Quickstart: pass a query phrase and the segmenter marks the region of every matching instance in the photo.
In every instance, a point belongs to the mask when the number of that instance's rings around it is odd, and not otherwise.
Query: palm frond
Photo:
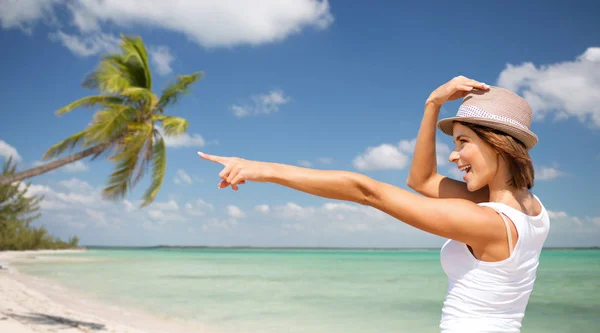
[[[145,124],[147,125],[144,131],[132,132],[135,133],[125,137],[118,153],[109,159],[118,162],[114,172],[110,175],[108,185],[103,191],[103,197],[110,199],[119,199],[124,197],[127,192],[131,187],[131,179],[138,163],[140,154],[146,142],[152,134],[153,129],[150,124]]]
[[[141,37],[127,37],[122,35],[122,41],[120,45],[121,53],[105,55],[96,70],[85,78],[83,85],[88,88],[94,89],[98,89],[106,93],[118,93],[130,87],[137,87],[152,90],[152,81],[147,52]]]
[[[162,184],[166,170],[166,153],[165,144],[163,138],[157,133],[157,138],[153,147],[152,158],[153,165],[152,166],[153,169],[152,174],[152,182],[150,186],[144,194],[143,199],[142,207],[146,206],[153,202]]]
[[[82,98],[56,111],[56,115],[62,115],[69,112],[78,107],[92,107],[99,104],[99,105],[108,106],[116,104],[120,104],[124,102],[122,98],[115,96],[107,96],[100,95],[96,96],[90,96]]]
[[[120,92],[120,95],[124,96],[130,99],[130,100],[139,101],[144,101],[149,104],[152,102],[152,95],[153,95],[151,91],[145,88],[135,87],[130,87],[125,89]]]
[[[148,116],[150,116],[155,105],[156,97],[151,91],[145,88],[134,87],[130,87],[123,90],[120,94],[125,97],[131,102],[135,101],[134,105],[139,109],[140,115],[140,119],[147,119]]]
[[[84,138],[86,134],[86,130],[80,132],[75,134],[68,138],[56,144],[51,147],[44,153],[43,158],[45,160],[50,159],[59,155],[68,149],[71,150],[81,142]]]
[[[98,111],[94,116],[92,121],[86,130],[85,138],[86,142],[105,142],[110,139],[123,132],[130,124],[136,120],[136,114],[137,110],[132,107],[125,105],[120,105],[112,108]]]
[[[117,165],[114,172],[110,176],[108,184],[106,188],[104,188],[102,193],[104,198],[113,200],[123,198],[127,192],[129,188],[130,178],[131,174],[131,170],[134,170],[137,160],[137,156],[133,156],[130,158],[121,160]]]
[[[144,147],[141,153],[141,160],[138,166],[132,183],[132,187],[135,187],[139,181],[144,175],[147,170],[148,166],[152,159],[153,134],[147,138]]]
[[[142,38],[137,36],[133,37],[129,37],[121,35],[123,41],[121,45],[121,50],[122,48],[124,54],[125,60],[129,63],[133,61],[139,64],[139,76],[143,75],[144,79],[144,83],[136,86],[139,87],[146,88],[151,91],[152,87],[152,80],[147,51],[142,39]]]
[[[137,86],[135,78],[130,72],[134,70],[123,60],[123,56],[119,54],[105,56],[98,66],[96,70],[87,76],[83,83],[83,86],[92,89],[98,89],[105,93],[118,93],[124,89],[134,86]]]
[[[161,122],[164,129],[165,135],[170,136],[174,136],[179,135],[187,131],[188,123],[186,119],[178,117],[161,115],[156,116],[152,116],[152,120],[156,122]]]
[[[153,134],[153,126],[149,123],[130,123],[127,127],[127,131],[128,135],[123,138],[117,148],[117,153],[116,153],[108,159],[112,161],[117,161],[125,158],[133,153],[139,154],[147,138]]]
[[[170,84],[164,89],[160,98],[158,102],[157,109],[162,113],[164,108],[170,104],[175,104],[181,96],[187,94],[189,90],[190,85],[194,83],[200,79],[202,75],[202,72],[197,72],[190,75],[179,75],[176,81]]]

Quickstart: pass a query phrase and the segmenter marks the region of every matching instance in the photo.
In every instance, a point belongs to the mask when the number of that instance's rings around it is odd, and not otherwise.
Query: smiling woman
[[[528,130],[531,122],[531,109],[521,97],[505,89],[490,86],[461,76],[453,79],[432,92],[426,103],[425,112],[417,140],[411,169],[407,183],[422,196],[353,172],[330,170],[317,170],[282,164],[251,161],[235,157],[223,157],[199,153],[200,157],[221,164],[219,189],[231,186],[234,191],[247,181],[270,182],[322,197],[354,202],[373,207],[425,232],[448,238],[441,251],[442,266],[448,277],[449,287],[442,313],[440,327],[443,332],[519,332],[526,307],[535,282],[539,256],[549,230],[549,216],[539,199],[530,192],[533,182],[533,167],[527,151],[537,143],[537,136]],[[464,183],[439,175],[436,170],[435,129],[441,105],[447,101],[465,97],[456,117],[439,121],[438,126],[444,133],[454,136],[455,147],[449,159],[465,172]]]
[[[528,152],[523,144],[511,136],[496,130],[479,125],[465,122],[456,121],[454,127],[457,144],[466,145],[471,140],[482,140],[491,148],[493,153],[499,152],[506,163],[511,176],[507,183],[517,188],[523,188],[532,189],[534,182],[534,171],[533,164]],[[459,169],[466,172],[464,179],[466,182],[466,177],[472,170],[472,164],[459,165]],[[460,155],[456,151],[451,154],[450,159],[451,163],[459,163]],[[476,135],[459,134],[469,130]]]

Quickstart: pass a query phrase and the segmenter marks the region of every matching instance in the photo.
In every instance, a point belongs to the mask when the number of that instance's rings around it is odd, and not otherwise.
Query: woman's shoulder
[[[531,219],[540,219],[544,217],[547,213],[545,208],[543,204],[539,198],[534,194],[531,195],[531,200],[525,201],[517,205],[513,205],[502,202],[493,202],[491,201],[478,203],[478,205],[492,208],[498,212],[507,213],[511,215],[516,214],[517,216],[524,217]]]

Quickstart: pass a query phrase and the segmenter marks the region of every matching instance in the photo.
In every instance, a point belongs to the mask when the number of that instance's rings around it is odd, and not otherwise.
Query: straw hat
[[[437,125],[442,132],[448,135],[452,136],[454,121],[458,121],[480,125],[492,128],[503,132],[510,135],[525,144],[527,151],[537,144],[538,138],[530,129],[532,118],[532,111],[529,105],[523,98],[509,90],[499,87],[491,86],[488,91],[474,89],[469,94],[464,97],[461,105],[455,117],[448,118],[440,120]]]

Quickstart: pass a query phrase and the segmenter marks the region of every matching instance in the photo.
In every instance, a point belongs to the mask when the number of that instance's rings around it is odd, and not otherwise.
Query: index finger
[[[230,158],[221,156],[211,155],[198,151],[198,155],[202,158],[207,160],[222,164],[222,165],[226,165],[228,162]]]

